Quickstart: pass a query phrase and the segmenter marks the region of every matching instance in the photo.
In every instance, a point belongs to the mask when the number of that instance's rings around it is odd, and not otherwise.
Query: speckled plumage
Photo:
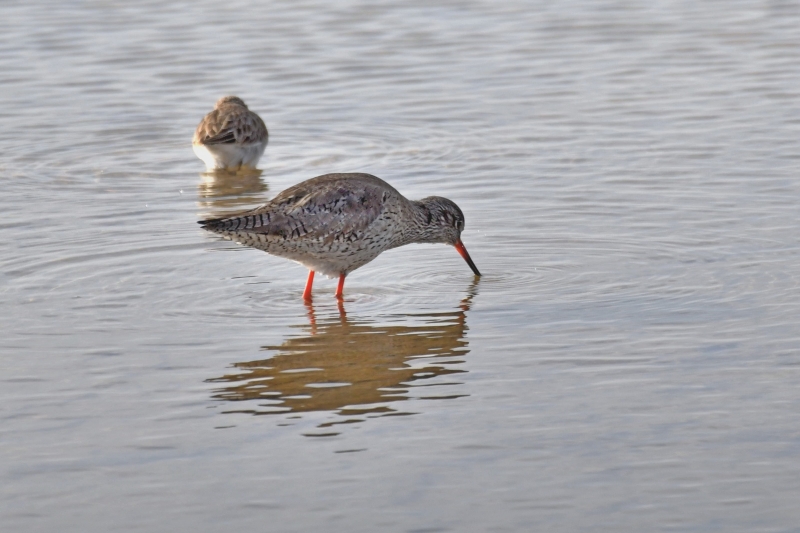
[[[409,201],[385,181],[368,174],[353,173],[349,174],[329,174],[310,179],[287,189],[263,206],[237,216],[200,222],[204,228],[235,241],[302,264],[314,272],[341,277],[340,285],[347,274],[373,260],[383,251],[410,243],[443,243],[456,246],[476,274],[480,275],[460,242],[460,234],[464,227],[464,216],[456,204],[442,197],[429,197],[419,201]],[[310,294],[310,280],[307,290]]]
[[[268,141],[268,131],[262,119],[255,113],[249,110],[246,104],[237,96],[226,96],[217,101],[214,110],[207,114],[197,127],[192,141],[193,149],[196,155],[206,163],[207,169],[212,170],[221,169],[236,170],[243,166],[254,168],[264,151]]]

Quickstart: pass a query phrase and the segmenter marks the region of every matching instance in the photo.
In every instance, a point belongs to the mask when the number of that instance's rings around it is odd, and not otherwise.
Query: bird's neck
[[[402,242],[396,245],[397,246],[414,243],[429,243],[440,242],[437,238],[438,233],[436,224],[433,221],[433,216],[431,211],[425,203],[418,201],[410,201],[411,215],[407,220],[408,222],[402,233]]]

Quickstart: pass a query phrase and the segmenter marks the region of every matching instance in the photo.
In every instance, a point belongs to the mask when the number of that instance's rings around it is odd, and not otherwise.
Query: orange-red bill
[[[459,254],[462,256],[476,276],[482,276],[469,255],[465,247],[460,239],[455,243],[455,247]]]

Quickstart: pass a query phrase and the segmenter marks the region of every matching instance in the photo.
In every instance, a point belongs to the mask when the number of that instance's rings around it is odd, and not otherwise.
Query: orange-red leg
[[[342,299],[343,295],[343,289],[345,278],[345,274],[341,274],[339,280],[339,281],[335,295],[336,299]]]
[[[312,298],[312,289],[314,278],[315,272],[310,269],[309,274],[303,295],[303,300],[310,301]]]

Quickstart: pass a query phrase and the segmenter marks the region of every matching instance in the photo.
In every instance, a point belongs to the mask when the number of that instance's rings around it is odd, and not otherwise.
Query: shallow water
[[[4,2],[0,8],[0,170],[4,187],[0,199],[0,363],[0,522],[7,531],[204,531],[240,528],[275,531],[796,531],[800,518],[800,232],[800,149],[800,10],[795,2],[481,2],[273,3],[256,6],[234,2]],[[459,203],[466,216],[465,244],[484,276],[478,281],[451,247],[418,244],[391,251],[349,276],[342,310],[333,298],[335,281],[317,280],[313,307],[302,304],[303,267],[204,233],[194,221],[256,206],[292,184],[325,172],[376,173],[412,199],[441,194]],[[223,94],[238,94],[267,121],[271,137],[259,176],[207,176],[189,146],[194,126]]]

